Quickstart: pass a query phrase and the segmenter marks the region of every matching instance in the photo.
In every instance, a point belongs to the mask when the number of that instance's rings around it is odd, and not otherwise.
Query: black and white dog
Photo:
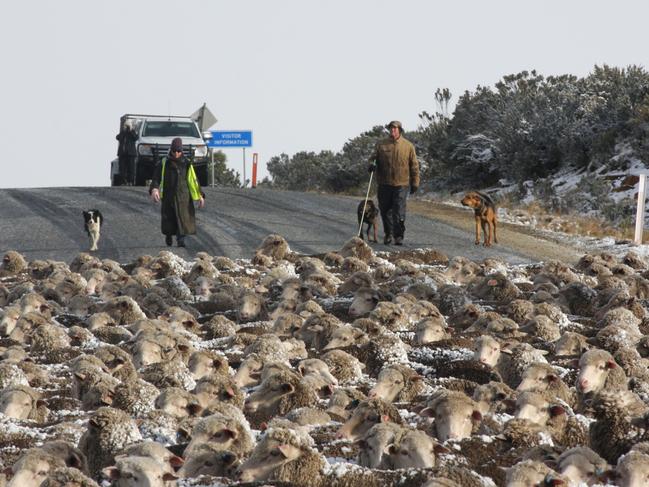
[[[103,217],[100,211],[96,209],[91,209],[93,210],[83,211],[84,223],[85,230],[88,234],[90,242],[90,252],[98,249],[97,243],[98,243],[100,236],[100,232],[103,221]]]

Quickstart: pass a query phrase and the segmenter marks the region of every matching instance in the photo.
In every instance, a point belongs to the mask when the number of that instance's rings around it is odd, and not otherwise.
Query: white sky
[[[492,85],[504,75],[535,68],[544,75],[570,73],[584,77],[597,64],[649,66],[649,1],[543,0],[447,0],[272,0],[112,0],[103,2],[84,0],[8,0],[2,4],[0,99],[0,138],[2,147],[0,187],[108,186],[110,162],[116,155],[119,118],[123,113],[190,114],[205,102],[220,121],[212,129],[252,129],[255,147],[246,151],[248,177],[253,152],[259,152],[261,177],[267,174],[264,163],[274,155],[305,150],[340,150],[347,140],[372,127],[398,118],[408,130],[418,126],[418,112],[435,110],[433,94],[438,87],[448,87],[455,97],[479,84]],[[242,149],[226,150],[230,167],[242,173]]]

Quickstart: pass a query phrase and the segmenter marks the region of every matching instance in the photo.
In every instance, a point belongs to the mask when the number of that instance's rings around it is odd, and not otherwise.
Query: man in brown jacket
[[[420,182],[419,175],[419,165],[413,144],[404,138],[402,124],[398,121],[392,121],[386,126],[390,133],[390,137],[378,143],[375,151],[370,160],[369,172],[377,171],[378,201],[384,229],[384,244],[388,245],[392,243],[393,236],[395,245],[402,245],[405,230],[406,202],[408,193],[413,194],[417,191]]]

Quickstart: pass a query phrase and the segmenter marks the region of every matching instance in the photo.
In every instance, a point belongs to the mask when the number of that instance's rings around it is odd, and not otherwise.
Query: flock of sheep
[[[477,262],[428,249],[376,254],[362,239],[354,238],[337,251],[318,256],[295,255],[281,236],[269,234],[251,259],[236,261],[199,252],[191,263],[166,250],[124,265],[81,252],[71,263],[37,260],[28,262],[17,251],[6,252],[0,269],[0,461],[4,469],[0,486],[195,486],[248,485],[358,487],[380,486],[435,487],[586,485],[649,486],[649,357],[649,263],[631,251],[621,259],[607,253],[587,254],[573,268],[558,261],[514,267],[492,258]]]

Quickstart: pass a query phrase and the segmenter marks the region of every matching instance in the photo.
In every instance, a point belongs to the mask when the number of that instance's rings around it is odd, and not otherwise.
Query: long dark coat
[[[188,160],[183,157],[177,160],[167,156],[165,170],[161,203],[161,230],[164,235],[191,235],[196,233],[195,214],[194,204],[191,198],[187,181],[187,171],[190,164]],[[155,188],[160,188],[162,167],[161,161],[155,168],[149,191],[150,192]]]

